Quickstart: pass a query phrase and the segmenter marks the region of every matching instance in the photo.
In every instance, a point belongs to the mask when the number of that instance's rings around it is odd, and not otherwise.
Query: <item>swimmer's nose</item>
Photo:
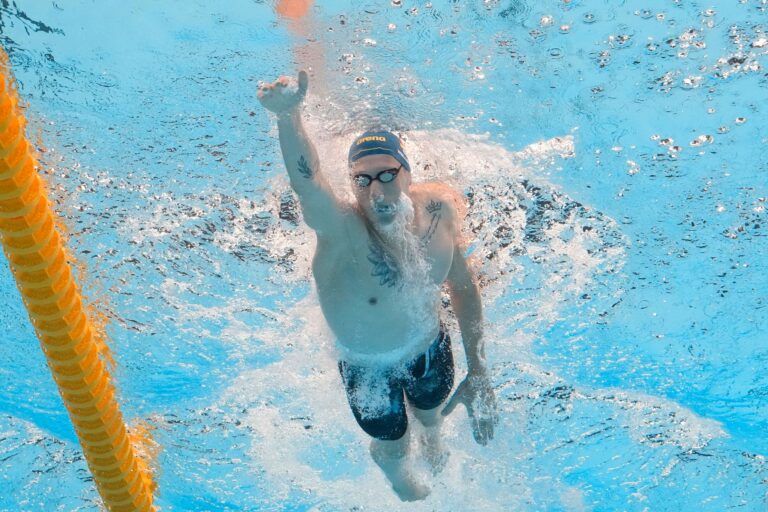
[[[370,191],[371,196],[374,200],[378,200],[379,198],[383,198],[384,196],[382,188],[383,184],[378,180],[374,180],[370,186],[371,190]]]

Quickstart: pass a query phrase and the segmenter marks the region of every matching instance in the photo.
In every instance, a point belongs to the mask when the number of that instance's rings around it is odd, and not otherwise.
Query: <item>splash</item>
[[[514,154],[480,136],[471,136],[450,130],[406,133],[407,152],[415,164],[415,181],[447,181],[470,201],[464,228],[471,242],[469,249],[480,272],[487,318],[493,320],[486,329],[488,358],[494,370],[503,420],[491,449],[474,446],[466,414],[454,414],[445,422],[445,440],[452,453],[444,472],[430,482],[434,490],[426,502],[408,505],[411,510],[458,509],[487,510],[529,509],[534,503],[561,507],[566,510],[588,510],[582,490],[551,476],[531,482],[530,459],[536,457],[537,427],[549,421],[537,413],[537,396],[558,389],[558,378],[540,369],[530,346],[536,335],[557,320],[567,303],[586,291],[597,295],[595,282],[606,268],[620,268],[624,243],[612,220],[559,193],[540,174],[559,160],[575,154],[571,136],[541,142]],[[280,360],[257,370],[245,370],[222,399],[248,411],[244,423],[253,434],[251,455],[264,473],[270,501],[300,501],[313,510],[369,510],[369,503],[377,503],[375,509],[399,510],[403,507],[367,453],[368,437],[358,428],[348,408],[332,347],[332,337],[323,319],[313,291],[285,313],[292,321],[258,335],[293,340],[291,348],[282,352]],[[618,409],[628,411],[624,421],[630,422],[632,409],[653,401],[653,397],[621,402],[611,401],[600,391],[582,390],[579,395],[600,402],[607,422]],[[343,161],[346,137],[326,135],[329,139],[316,141],[323,162]],[[340,194],[347,192],[343,175],[330,173],[325,171]],[[425,475],[428,471],[414,442],[413,464]],[[699,444],[718,435],[716,431],[704,427]],[[528,382],[527,397],[520,400],[520,381]],[[463,369],[461,346],[456,342],[456,360]],[[404,237],[398,243],[417,244],[398,229]],[[295,261],[298,270],[309,264],[301,258]],[[311,236],[299,222],[300,236]]]

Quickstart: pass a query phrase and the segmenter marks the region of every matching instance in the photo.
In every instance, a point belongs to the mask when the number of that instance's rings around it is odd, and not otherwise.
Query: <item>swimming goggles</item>
[[[383,170],[379,172],[374,176],[371,176],[367,174],[355,174],[352,179],[357,186],[361,188],[367,188],[375,179],[383,183],[388,183],[393,181],[397,176],[403,166],[401,165],[397,168],[392,168]]]

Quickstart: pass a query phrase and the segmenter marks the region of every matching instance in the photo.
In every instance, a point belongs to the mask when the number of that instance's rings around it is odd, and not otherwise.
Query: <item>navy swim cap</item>
[[[348,161],[350,165],[355,161],[363,157],[371,155],[384,154],[392,156],[400,162],[407,171],[411,170],[408,160],[402,149],[401,140],[394,134],[387,131],[367,131],[356,139],[350,148],[348,157]]]

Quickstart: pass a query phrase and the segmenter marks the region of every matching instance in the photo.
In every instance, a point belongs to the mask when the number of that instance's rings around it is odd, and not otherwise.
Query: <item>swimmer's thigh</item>
[[[339,368],[346,391],[348,402],[355,418],[360,427],[371,437],[381,440],[398,440],[405,434],[407,427],[407,418],[402,385],[399,381],[387,372],[349,364],[345,362],[339,362]]]
[[[408,380],[405,386],[406,395],[414,407],[424,410],[429,410],[438,407],[449,395],[452,389],[454,381],[454,364],[450,338],[447,333],[441,333],[441,338],[429,351],[430,360],[428,370],[424,375],[425,366],[422,361],[417,360],[414,373]],[[427,359],[422,355],[420,359]]]

